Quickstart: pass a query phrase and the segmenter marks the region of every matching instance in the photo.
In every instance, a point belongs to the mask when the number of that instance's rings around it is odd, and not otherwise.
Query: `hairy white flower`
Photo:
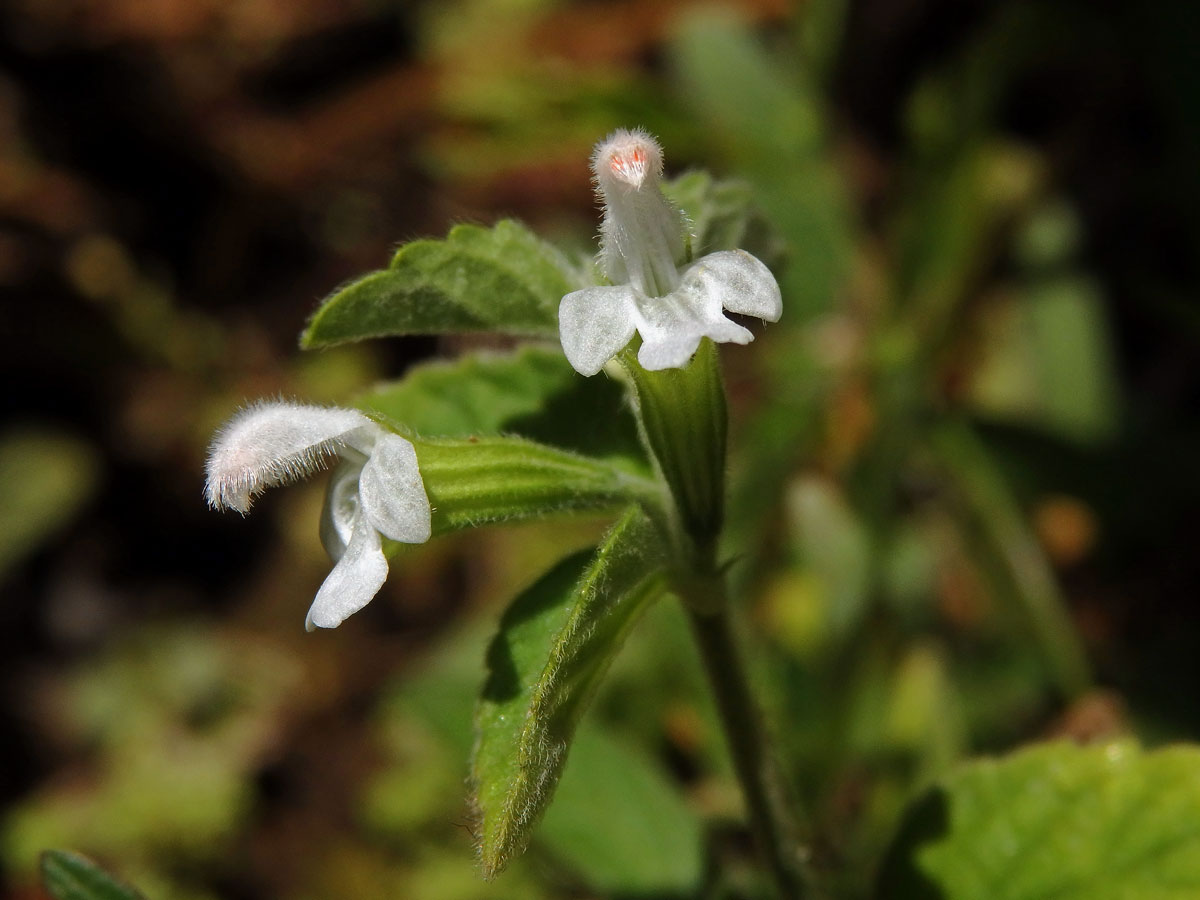
[[[304,478],[335,459],[340,460],[329,489],[321,532],[325,547],[336,562],[309,610],[305,627],[334,627],[372,600],[386,579],[388,564],[382,548],[382,537],[409,543],[424,543],[431,534],[431,511],[412,444],[355,410],[309,406],[283,402],[263,402],[241,410],[214,436],[207,462],[206,499],[211,507],[248,513],[254,497],[269,487]]]
[[[747,343],[753,339],[751,332],[727,318],[724,311],[755,316],[774,323],[783,310],[778,284],[768,268],[745,250],[717,251],[689,264],[686,246],[686,217],[661,193],[662,153],[657,142],[647,132],[618,130],[596,146],[591,162],[598,194],[604,206],[599,264],[611,285],[587,288],[565,295],[559,309],[560,338],[566,356],[576,370],[585,375],[594,375],[639,332],[643,340],[637,359],[649,371],[684,366],[705,336],[719,342]]]

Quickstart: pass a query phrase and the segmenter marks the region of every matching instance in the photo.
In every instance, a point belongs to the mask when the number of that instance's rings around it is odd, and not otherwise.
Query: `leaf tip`
[[[504,871],[512,857],[511,848],[505,846],[504,835],[505,829],[496,827],[498,823],[490,822],[484,811],[479,789],[479,781],[473,775],[470,802],[471,811],[470,820],[481,877],[488,882],[492,881]]]
[[[321,324],[330,301],[336,294],[322,299],[316,309],[312,312],[298,338],[298,345],[301,350],[309,350],[323,347],[327,342],[322,340],[319,335]]]

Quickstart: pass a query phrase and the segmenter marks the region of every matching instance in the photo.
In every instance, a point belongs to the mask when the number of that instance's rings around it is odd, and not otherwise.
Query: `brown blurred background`
[[[349,277],[382,265],[400,241],[443,233],[454,222],[518,217],[546,235],[586,249],[596,223],[585,161],[592,142],[616,126],[644,125],[662,136],[672,170],[705,165],[722,175],[748,174],[770,218],[788,199],[770,201],[772,135],[743,134],[702,91],[687,36],[694,4],[677,0],[459,0],[441,3],[358,0],[10,0],[0,12],[0,276],[3,391],[0,460],[0,807],[5,807],[0,896],[34,897],[31,854],[50,841],[98,854],[157,897],[600,896],[610,891],[552,860],[490,887],[474,880],[457,755],[448,762],[382,713],[392,684],[425,660],[451,659],[439,642],[470,621],[485,634],[505,597],[593,531],[500,533],[430,545],[395,567],[385,595],[335,634],[304,635],[303,612],[328,567],[315,537],[320,484],[268,496],[246,521],[206,511],[201,495],[204,446],[214,427],[246,398],[281,395],[331,403],[458,343],[411,337],[301,356],[295,338],[320,298]],[[785,92],[802,83],[822,172],[832,172],[853,222],[846,265],[789,316],[831,354],[847,321],[860,337],[885,284],[904,285],[903,224],[924,217],[951,237],[929,243],[961,277],[964,310],[928,390],[927,415],[970,407],[1057,579],[1104,691],[1073,707],[1034,689],[1009,728],[966,741],[972,748],[1044,733],[1070,713],[1099,709],[1099,730],[1135,728],[1150,739],[1200,737],[1195,707],[1197,554],[1200,228],[1200,12],[1190,3],[850,0],[843,4],[750,0],[731,4]],[[993,406],[972,371],[984,332],[1003,330],[1013,273],[1067,265],[1087,281],[1087,321],[1102,333],[1103,408],[1074,435],[1012,417],[1008,381]],[[853,500],[855,476],[838,460],[859,453],[885,395],[849,377],[813,406],[834,438],[796,451],[784,471],[817,471]],[[973,228],[959,201],[922,204],[952,174],[966,144],[1013,151],[985,186],[1022,195],[964,261],[952,238]],[[736,800],[695,791],[705,767],[686,707],[666,705],[655,753],[700,809],[736,819]],[[988,615],[970,571],[940,562],[929,579],[928,605],[951,650]],[[415,773],[386,812],[362,813],[361,792],[399,759]],[[807,285],[804,227],[822,247],[822,217],[783,225],[790,284]],[[795,387],[743,360],[730,363],[749,405]],[[757,620],[769,632],[792,622],[788,579],[769,576]],[[441,785],[421,825],[401,821],[423,781]],[[1072,423],[1073,388],[1045,402]],[[803,660],[812,641],[803,635],[781,649]],[[841,817],[861,808],[844,796],[828,801]],[[744,115],[753,123],[763,97],[748,93]],[[780,550],[775,567],[805,567]]]

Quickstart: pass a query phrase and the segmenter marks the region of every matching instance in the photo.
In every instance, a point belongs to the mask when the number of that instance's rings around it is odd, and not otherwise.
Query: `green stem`
[[[814,896],[797,814],[798,808],[778,760],[770,745],[761,713],[751,691],[742,659],[737,647],[727,606],[724,602],[715,609],[704,609],[689,603],[687,607],[702,659],[715,699],[734,767],[742,788],[752,829],[760,851],[771,873],[779,896],[785,900]],[[724,594],[723,576],[715,575],[707,593]]]
[[[628,348],[620,357],[634,393],[640,432],[670,492],[674,509],[668,529],[676,552],[676,591],[683,597],[715,698],[734,766],[742,787],[752,829],[782,900],[811,896],[794,803],[778,760],[768,742],[761,714],[750,689],[732,631],[725,577],[716,563],[716,549],[723,523],[727,419],[726,399],[717,350],[713,342],[705,338],[687,367],[647,372]]]

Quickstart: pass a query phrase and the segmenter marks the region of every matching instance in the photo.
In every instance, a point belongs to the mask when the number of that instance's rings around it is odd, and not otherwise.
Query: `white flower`
[[[382,537],[408,543],[422,543],[431,536],[431,512],[412,444],[355,410],[307,406],[283,402],[263,402],[242,410],[215,434],[207,461],[206,499],[211,507],[248,513],[254,497],[269,487],[304,478],[335,458],[342,460],[330,484],[320,535],[336,565],[320,588],[307,616],[306,627],[333,628],[368,603],[386,580],[388,564],[382,548]]]
[[[662,155],[659,145],[647,132],[618,130],[596,146],[591,162],[598,194],[604,205],[599,265],[612,285],[586,288],[565,295],[559,309],[560,338],[566,356],[575,369],[585,375],[594,375],[639,332],[643,340],[637,359],[648,371],[685,366],[704,336],[718,342],[747,343],[753,339],[751,332],[727,318],[723,311],[755,316],[774,323],[783,311],[777,281],[766,266],[744,250],[715,252],[688,264],[685,217],[661,193]]]

